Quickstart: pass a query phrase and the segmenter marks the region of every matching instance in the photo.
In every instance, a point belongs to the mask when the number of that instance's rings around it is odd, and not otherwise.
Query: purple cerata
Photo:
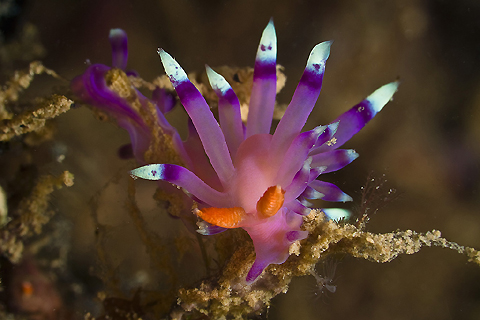
[[[353,199],[333,184],[318,180],[319,175],[341,169],[359,156],[354,150],[338,149],[372,119],[391,99],[398,87],[398,81],[386,84],[331,123],[305,132],[301,131],[320,94],[326,61],[330,52],[331,41],[323,42],[315,46],[309,56],[306,67],[291,101],[274,133],[270,134],[276,95],[276,32],[271,20],[263,32],[257,53],[247,123],[242,123],[239,101],[234,91],[225,79],[207,66],[207,73],[210,83],[219,99],[219,123],[215,118],[204,98],[188,78],[185,72],[175,60],[161,48],[158,52],[165,70],[191,120],[188,140],[182,144],[178,142],[178,136],[162,115],[160,121],[174,138],[176,148],[185,166],[170,164],[149,164],[131,171],[132,176],[150,180],[163,180],[182,188],[198,205],[192,212],[201,219],[199,233],[206,235],[216,234],[231,228],[242,228],[248,232],[255,246],[256,260],[246,276],[247,283],[254,282],[268,265],[284,263],[289,255],[289,248],[293,242],[307,238],[308,232],[301,229],[304,216],[309,214],[312,206],[307,199],[345,202]],[[139,128],[141,135],[129,130],[137,156],[150,140],[147,130],[142,130],[142,121],[135,112],[125,111],[126,101],[119,103],[121,99],[105,98],[101,102],[91,91],[87,92],[89,78],[84,75],[76,79],[73,86],[84,100],[98,106],[104,103],[115,106],[109,108],[121,116],[116,119],[128,130],[132,125]],[[126,62],[126,50],[116,48],[112,43],[114,66],[124,69]],[[100,96],[106,97],[106,92],[101,91]],[[163,111],[163,107],[159,105],[158,110]]]

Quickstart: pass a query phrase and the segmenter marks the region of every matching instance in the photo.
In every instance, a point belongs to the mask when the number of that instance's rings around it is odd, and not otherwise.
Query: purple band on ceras
[[[276,65],[277,43],[275,30],[272,19],[269,23],[263,32],[262,37],[257,52],[254,69],[254,75],[250,101],[249,110],[246,128],[246,136],[247,138],[255,134],[270,133],[270,129],[273,116],[276,94]]]
[[[234,169],[231,157],[223,133],[204,98],[188,78],[185,72],[175,60],[167,53],[163,50],[159,48],[159,53],[166,72],[176,91],[180,100],[191,119],[196,129],[201,140],[207,155],[222,184],[226,185],[234,173]]]

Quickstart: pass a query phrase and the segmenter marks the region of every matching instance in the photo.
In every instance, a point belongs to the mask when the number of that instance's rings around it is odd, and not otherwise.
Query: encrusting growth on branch
[[[39,178],[29,196],[23,199],[18,208],[13,212],[8,214],[13,218],[0,231],[0,252],[7,257],[13,263],[19,262],[22,256],[24,247],[23,241],[35,234],[40,234],[44,225],[50,221],[54,214],[54,211],[49,209],[49,203],[52,192],[65,186],[69,187],[73,185],[73,174],[67,171],[57,176],[46,175]]]
[[[327,221],[321,210],[312,210],[310,214],[304,218],[304,228],[311,233],[309,237],[301,242],[299,255],[290,257],[283,265],[272,265],[266,269],[265,274],[253,285],[246,286],[244,279],[247,272],[254,259],[253,245],[249,244],[242,246],[235,252],[225,268],[216,287],[206,280],[196,288],[179,290],[179,304],[184,312],[199,312],[213,318],[217,318],[228,315],[244,315],[259,312],[270,305],[270,300],[279,293],[287,292],[291,280],[296,276],[309,275],[317,263],[336,253],[346,253],[358,258],[381,263],[392,261],[401,254],[413,254],[417,252],[424,246],[436,246],[452,249],[467,256],[469,261],[480,265],[480,252],[473,248],[461,246],[442,237],[440,231],[434,230],[424,233],[420,233],[410,230],[380,234],[376,234],[364,231],[351,224],[339,224],[333,221]]]
[[[4,120],[3,124],[0,127],[0,141],[7,141],[16,136],[22,135],[31,132],[42,130],[45,126],[47,120],[57,117],[59,115],[68,111],[73,103],[73,101],[61,95],[52,95],[52,96],[40,102],[36,109],[32,111],[28,111],[9,120]]]

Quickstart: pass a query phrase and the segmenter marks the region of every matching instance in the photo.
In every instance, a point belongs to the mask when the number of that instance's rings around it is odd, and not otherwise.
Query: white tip
[[[166,73],[175,87],[180,83],[189,80],[185,72],[177,62],[166,52],[162,49],[160,47],[157,51],[160,57]]]
[[[309,169],[311,168],[311,164],[313,159],[311,156],[307,158],[304,163],[303,167]]]
[[[309,196],[310,196],[309,199],[315,199],[313,200],[321,199],[326,196],[324,195],[326,194],[320,193],[322,192],[317,191],[312,188],[310,191]]]
[[[276,59],[277,49],[277,42],[275,29],[272,18],[269,22],[264,31],[263,31],[258,50],[256,59],[263,61],[271,61]]]
[[[398,80],[385,85],[379,88],[366,98],[371,104],[373,109],[376,111],[374,112],[379,112],[392,98],[394,94],[397,91],[399,84]]]
[[[338,128],[340,121],[336,121],[336,122],[329,124],[328,127],[331,131],[333,136],[334,133],[335,134]]]
[[[125,37],[126,35],[125,31],[121,29],[117,28],[113,29],[110,29],[109,36],[110,38],[119,37]]]
[[[310,131],[310,137],[314,139],[315,139],[315,143],[320,136],[320,135],[324,133],[328,126],[326,125],[322,125],[324,126],[318,126],[314,128],[314,129]]]
[[[226,91],[230,89],[231,87],[224,77],[217,73],[211,68],[207,65],[206,66],[206,71],[210,84],[214,90],[218,90],[224,95]]]
[[[163,173],[164,171],[163,167],[159,164],[150,164],[130,171],[130,173],[132,177],[136,177],[148,180],[162,180],[163,178]]]
[[[319,174],[323,173],[327,168],[327,166],[319,166],[321,167],[317,167],[316,169]]]
[[[320,125],[322,126],[318,126],[313,129],[314,134],[317,135],[317,138],[327,129],[328,125]]]
[[[328,59],[330,52],[330,48],[333,41],[326,41],[316,45],[312,50],[308,59],[307,64],[307,68],[310,68],[315,70],[319,70],[321,68],[317,67],[314,67],[314,65],[324,65],[326,60]]]
[[[352,161],[359,157],[359,155],[355,150],[351,149],[347,151],[349,158],[353,160]]]
[[[337,222],[343,219],[346,220],[350,218],[352,214],[349,210],[338,208],[328,208],[326,209],[322,209],[322,210],[328,219],[328,220],[332,220]]]

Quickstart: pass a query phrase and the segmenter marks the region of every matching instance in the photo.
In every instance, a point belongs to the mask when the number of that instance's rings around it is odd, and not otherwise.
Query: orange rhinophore
[[[236,228],[242,220],[245,215],[245,211],[242,207],[224,208],[209,207],[211,208],[195,209],[194,212],[195,214],[207,222],[212,224],[218,226],[225,228]]]
[[[258,200],[256,208],[258,213],[262,216],[266,218],[275,215],[282,206],[284,202],[284,197],[285,191],[278,185],[276,186],[272,186],[268,188],[260,199]]]

